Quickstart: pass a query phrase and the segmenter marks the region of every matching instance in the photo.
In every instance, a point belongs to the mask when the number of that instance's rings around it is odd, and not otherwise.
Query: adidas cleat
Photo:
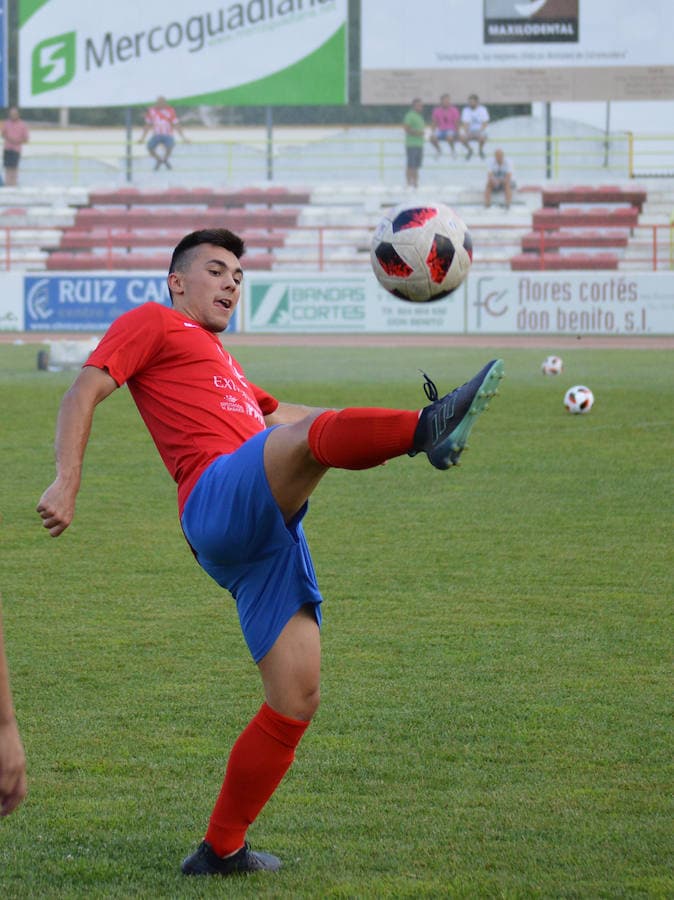
[[[424,451],[432,465],[439,469],[444,470],[458,464],[461,453],[465,448],[468,437],[478,415],[489,407],[489,401],[496,395],[498,385],[504,375],[504,362],[499,359],[490,362],[472,379],[440,399],[435,385],[424,372],[424,390],[431,403],[421,411],[410,456]]]
[[[184,875],[218,875],[223,876],[248,874],[260,871],[278,871],[281,867],[281,861],[276,857],[267,853],[253,851],[247,843],[236,853],[227,857],[219,857],[207,842],[202,841],[197,850],[183,861],[181,868]]]

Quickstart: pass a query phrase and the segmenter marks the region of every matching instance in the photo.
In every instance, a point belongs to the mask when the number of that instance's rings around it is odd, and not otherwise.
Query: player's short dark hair
[[[240,237],[227,229],[221,228],[212,229],[203,229],[192,232],[184,236],[174,249],[169,268],[169,273],[183,270],[188,262],[190,252],[202,244],[209,244],[223,248],[233,253],[239,259],[245,254],[245,243]]]

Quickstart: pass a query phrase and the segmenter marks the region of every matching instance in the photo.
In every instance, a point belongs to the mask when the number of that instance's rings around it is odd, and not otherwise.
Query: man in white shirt
[[[472,140],[479,143],[479,154],[481,158],[485,158],[483,146],[487,139],[487,126],[490,120],[488,111],[484,105],[480,104],[477,94],[471,94],[468,99],[468,104],[463,108],[461,116],[461,130],[460,141],[466,148],[466,160],[471,159],[473,152],[469,145]]]
[[[488,168],[487,181],[485,189],[485,206],[488,208],[491,204],[492,192],[499,192],[503,190],[506,210],[510,207],[512,196],[512,190],[514,186],[513,171],[511,163],[505,156],[504,152],[501,148],[497,148],[494,153],[494,157]]]

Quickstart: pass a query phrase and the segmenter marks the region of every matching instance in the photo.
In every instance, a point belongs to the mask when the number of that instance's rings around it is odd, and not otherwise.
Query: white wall
[[[637,102],[615,101],[609,104],[609,129],[613,132],[625,131],[638,132],[644,135],[674,135],[674,101],[641,101]],[[606,127],[607,104],[602,102],[553,102],[551,106],[552,117],[581,122],[604,131]],[[533,103],[532,112],[535,117],[544,117],[544,103]]]

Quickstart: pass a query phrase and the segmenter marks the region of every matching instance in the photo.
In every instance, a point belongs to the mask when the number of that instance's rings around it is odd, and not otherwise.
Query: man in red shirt
[[[29,130],[25,122],[21,119],[19,110],[15,105],[8,109],[8,117],[2,127],[3,149],[3,162],[5,181],[6,186],[16,186],[18,179],[18,169],[23,145],[29,141]]]
[[[458,135],[460,116],[459,109],[451,103],[450,95],[446,93],[440,97],[440,104],[433,109],[431,117],[433,129],[430,140],[435,149],[438,157],[441,153],[440,141],[445,140],[450,148],[452,156],[455,156],[455,141]]]
[[[147,144],[148,151],[155,161],[155,172],[163,165],[168,169],[172,168],[169,159],[175,145],[174,131],[178,132],[186,143],[190,143],[183,131],[174,108],[169,105],[164,97],[159,96],[155,105],[146,111],[144,129],[137,143],[143,143],[147,135],[151,130],[152,134]],[[158,152],[158,147],[163,147],[163,152]]]
[[[329,410],[284,403],[251,382],[217,336],[226,329],[241,295],[243,243],[239,237],[221,228],[187,234],[174,250],[167,279],[174,307],[148,303],[119,317],[107,332],[62,400],[56,430],[57,476],[41,497],[37,509],[51,536],[59,536],[71,523],[95,407],[125,381],[165,464],[177,483],[180,520],[186,538],[200,566],[233,595],[244,636],[261,676],[265,701],[232,747],[223,784],[202,843],[181,865],[186,875],[226,875],[281,867],[277,857],[249,849],[246,832],[285,775],[319,702],[321,598],[302,526],[310,495],[330,468],[366,469],[400,455],[424,452],[436,468],[447,469],[457,463],[476,417],[488,404],[504,371],[501,359],[490,362],[472,380],[441,399],[428,378],[425,387],[431,403],[420,411],[368,408]]]

